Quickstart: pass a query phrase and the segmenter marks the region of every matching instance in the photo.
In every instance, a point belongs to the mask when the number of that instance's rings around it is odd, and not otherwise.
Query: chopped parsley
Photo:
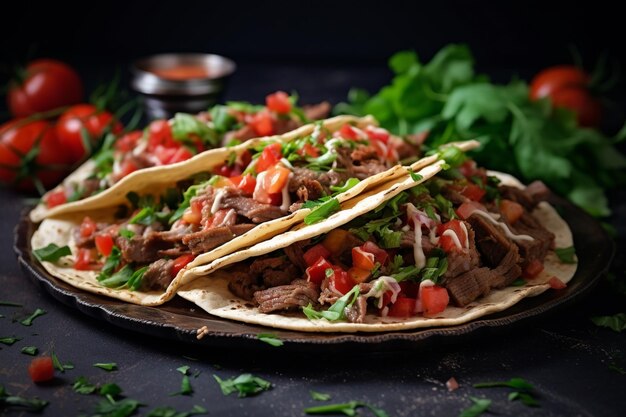
[[[171,128],[174,139],[184,143],[193,144],[192,135],[200,138],[203,143],[213,146],[219,145],[219,137],[215,131],[205,123],[201,121],[191,114],[181,113],[176,113],[172,122]]]
[[[272,346],[277,347],[283,346],[283,341],[276,336],[272,334],[268,333],[261,333],[257,335],[258,340],[259,340],[268,344]]]
[[[28,355],[35,356],[38,352],[38,348],[34,346],[26,346],[21,349],[21,353],[27,354]]]
[[[468,408],[462,411],[459,415],[459,417],[476,417],[488,410],[492,402],[491,400],[487,399],[481,399],[474,397],[470,397],[474,404]]]
[[[509,393],[508,398],[510,401],[519,400],[525,405],[531,407],[537,407],[541,404],[533,397],[532,393],[534,389],[533,385],[521,378],[512,378],[508,381],[489,382],[474,384],[474,388],[483,388],[506,387],[511,388],[515,391]]]
[[[22,304],[6,301],[0,301],[0,306],[18,307],[22,307],[23,306]]]
[[[304,223],[308,225],[314,224],[327,218],[332,214],[340,210],[341,207],[338,200],[336,198],[332,198],[314,208],[304,219]],[[304,207],[308,208],[305,203]]]
[[[12,345],[18,341],[23,339],[16,337],[0,337],[0,343],[7,345]]]
[[[66,372],[64,371],[74,369],[74,365],[71,363],[62,364],[58,358],[54,351],[51,352],[51,357],[53,364],[54,368],[58,370],[62,373]]]
[[[205,188],[209,181],[205,181],[195,185],[190,186],[183,194],[183,200],[182,202],[171,216],[169,219],[169,224],[173,224],[173,223],[181,218],[187,208],[189,208],[191,199],[196,196],[197,192],[202,189]]]
[[[117,370],[117,364],[113,362],[111,363],[97,363],[93,364],[93,366],[104,370],[108,372]]]
[[[194,405],[194,406],[190,411],[186,412],[177,412],[174,408],[168,407],[158,407],[150,411],[147,415],[147,417],[189,417],[194,415],[207,414],[209,413],[205,408],[198,405]]]
[[[12,395],[7,392],[3,385],[0,385],[0,408],[4,408],[4,406],[11,407],[23,407],[27,411],[39,412],[48,405],[48,401],[43,400],[36,398],[28,398],[17,396]]]
[[[363,402],[355,401],[351,401],[346,403],[331,404],[306,408],[304,411],[307,414],[319,414],[342,413],[348,416],[356,416],[356,412],[357,408],[362,407],[368,408],[376,417],[389,417],[386,411]]]
[[[69,246],[64,246],[60,247],[54,243],[50,243],[50,244],[42,248],[37,249],[33,250],[33,253],[37,259],[41,262],[46,261],[50,262],[54,262],[58,261],[61,257],[70,255],[72,254]]]
[[[270,382],[259,377],[254,376],[251,374],[242,374],[235,378],[231,378],[224,380],[214,374],[213,376],[219,385],[221,390],[224,395],[230,395],[231,393],[238,392],[238,397],[245,397],[258,394],[264,391],[269,390],[272,386]]]
[[[335,194],[339,194],[345,192],[349,190],[355,186],[360,183],[360,180],[356,178],[349,178],[345,183],[344,185],[340,187],[331,185],[330,188],[334,193]]]
[[[77,378],[72,387],[74,391],[80,394],[87,395],[94,393],[97,389],[96,385],[90,383],[84,376],[79,376],[81,377]]]
[[[20,321],[21,324],[25,326],[31,326],[33,321],[38,317],[42,316],[46,314],[46,311],[42,309],[37,308],[30,316]]]
[[[120,264],[121,260],[121,251],[117,246],[113,246],[111,253],[107,258],[102,268],[100,273],[97,277],[97,281],[102,281],[110,277]]]
[[[559,248],[554,249],[554,251],[558,257],[561,262],[562,263],[569,264],[573,264],[577,263],[575,256],[575,249],[573,246],[569,246],[571,247]]]
[[[626,329],[626,313],[619,313],[612,316],[596,316],[591,318],[592,322],[597,326],[609,328],[616,332],[621,332]]]
[[[344,314],[346,307],[352,306],[358,297],[360,292],[358,285],[355,285],[351,290],[341,297],[330,307],[324,311],[318,311],[313,308],[311,304],[302,308],[303,312],[309,320],[320,319],[325,319],[332,322],[342,320],[345,316]]]
[[[331,399],[332,398],[330,394],[322,393],[315,391],[311,390],[309,391],[312,399],[316,401],[327,401]]]
[[[120,229],[119,232],[120,236],[124,237],[126,239],[131,239],[134,235],[135,237],[135,232],[132,231],[127,229]]]
[[[171,395],[191,395],[194,391],[191,385],[189,376],[189,372],[190,366],[182,366],[176,369],[176,370],[184,376],[182,378],[180,391],[170,394]]]

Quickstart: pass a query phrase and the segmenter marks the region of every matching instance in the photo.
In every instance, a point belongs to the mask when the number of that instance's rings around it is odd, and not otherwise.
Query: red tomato
[[[356,283],[361,283],[366,281],[371,275],[371,270],[359,268],[357,267],[352,267],[348,270],[348,274],[350,278],[350,279]]]
[[[32,62],[27,65],[23,82],[10,82],[7,100],[9,108],[14,117],[25,117],[35,113],[48,111],[53,109],[78,103],[82,100],[83,92],[83,85],[77,73],[66,64],[59,61],[48,59],[41,59]]]
[[[352,140],[356,140],[359,139],[359,134],[353,127],[348,124],[344,124],[340,129],[339,132],[341,137]]]
[[[245,192],[247,194],[253,194],[254,191],[256,187],[256,178],[249,174],[244,175],[246,176],[241,177],[240,181],[238,183],[238,188]]]
[[[92,270],[96,268],[94,262],[96,258],[94,250],[90,249],[80,248],[76,256],[76,260],[74,265],[74,269],[79,270]]]
[[[0,183],[11,184],[20,189],[31,190],[35,188],[35,181],[40,182],[43,187],[47,188],[53,186],[64,176],[72,162],[60,143],[51,124],[46,121],[37,121],[29,122],[22,120],[13,120],[0,127]]]
[[[135,162],[131,159],[124,159],[120,164],[120,168],[118,172],[115,173],[115,177],[116,181],[138,170],[139,168]]]
[[[174,263],[172,267],[172,276],[176,277],[181,270],[189,263],[195,258],[195,256],[191,254],[186,254],[178,257],[174,260]]]
[[[347,272],[337,266],[333,266],[333,275],[331,275],[330,279],[335,289],[341,293],[345,294],[351,290],[354,286],[356,284],[353,279],[349,276]]]
[[[453,219],[446,223],[441,224],[437,226],[437,233],[440,237],[438,245],[447,253],[453,251],[459,251],[463,249],[466,245],[468,239],[463,229],[459,220]],[[458,247],[453,237],[448,234],[444,235],[444,233],[450,229],[457,237],[461,246],[461,248]]]
[[[522,272],[522,276],[526,279],[532,279],[536,277],[544,270],[544,266],[542,262],[536,259],[535,259],[529,263],[524,269]]]
[[[185,211],[182,216],[182,220],[190,224],[200,224],[202,217],[202,208],[204,204],[204,200],[196,199],[192,199],[190,202],[190,208]]]
[[[517,222],[524,212],[524,208],[518,203],[511,200],[502,199],[499,207],[502,213],[506,219],[510,224]]]
[[[275,112],[279,114],[285,114],[291,112],[292,105],[289,99],[289,95],[282,91],[278,91],[272,94],[271,94],[266,97],[266,105],[268,109]]]
[[[319,155],[319,150],[314,146],[308,143],[306,143],[302,148],[297,151],[297,152],[300,156],[307,157],[318,157]]]
[[[99,253],[106,257],[111,254],[114,243],[112,236],[108,234],[95,235],[95,244],[97,249]]]
[[[91,145],[95,145],[100,137],[108,130],[114,133],[118,133],[122,130],[122,126],[109,111],[99,110],[93,105],[89,104],[80,104],[71,107],[63,113],[57,122],[56,127],[56,132],[60,142],[64,148],[71,156],[73,161],[78,161],[82,159],[90,153],[91,149],[86,150],[82,134],[83,129],[86,130],[91,141]]]
[[[90,217],[86,216],[83,220],[80,226],[79,232],[81,237],[88,237],[92,235],[96,230],[97,229],[97,225],[96,224]]]
[[[274,120],[272,116],[268,111],[262,111],[255,114],[250,117],[249,126],[254,130],[256,135],[261,136],[269,136],[275,134],[274,124]]]
[[[307,250],[303,255],[304,260],[309,267],[316,263],[320,257],[325,259],[330,257],[331,253],[326,247],[321,244],[316,244]]]
[[[374,255],[375,261],[379,263],[384,266],[387,262],[389,258],[389,255],[386,250],[379,248],[374,242],[368,241],[360,247],[363,251],[368,252]]]
[[[388,316],[395,317],[404,318],[413,316],[415,313],[416,299],[402,296],[398,296],[396,302],[392,304],[389,308]]]
[[[419,288],[420,284],[416,282],[412,281],[403,281],[399,283],[399,284],[401,288],[401,294],[411,298],[413,298],[417,299],[419,292]]]
[[[382,142],[387,145],[390,136],[389,132],[384,129],[372,126],[368,126],[365,130],[366,133],[371,140],[377,140]]]
[[[473,201],[468,201],[470,202],[465,202],[460,205],[455,211],[458,216],[462,219],[467,219],[471,216],[474,211],[479,210],[486,211],[486,207],[477,202]]]
[[[288,169],[279,165],[276,165],[266,170],[266,174],[264,178],[264,182],[263,186],[269,194],[280,193],[288,181],[291,171]]]
[[[138,142],[143,136],[143,131],[132,131],[118,138],[115,143],[115,149],[121,152],[130,152],[134,149]]]
[[[553,276],[553,277],[550,278],[549,282],[550,288],[558,290],[563,289],[567,287],[566,283],[565,283],[558,278]]]
[[[374,254],[365,251],[360,247],[353,247],[352,250],[352,261],[353,266],[362,269],[369,271],[373,270],[375,266],[375,258]]]
[[[148,149],[153,150],[159,145],[166,147],[178,147],[179,143],[174,140],[172,133],[171,128],[167,120],[156,120],[151,122],[148,129]]]
[[[259,173],[264,171],[271,167],[275,166],[282,158],[282,151],[280,143],[274,143],[265,147],[262,152],[260,157],[258,159],[256,166],[256,172]]]
[[[28,367],[28,372],[33,382],[43,382],[48,381],[54,378],[54,367],[53,362],[51,357],[45,356],[41,356],[33,359]]]
[[[63,188],[49,192],[43,198],[48,208],[52,208],[59,205],[67,203],[67,197]]]
[[[320,286],[326,275],[326,269],[332,269],[333,265],[328,262],[325,258],[321,256],[317,258],[317,261],[313,262],[306,270],[307,280],[316,284]]]
[[[547,68],[535,76],[532,81],[530,87],[530,97],[535,100],[545,97],[549,97],[554,107],[560,107],[567,108],[573,111],[577,114],[578,121],[581,126],[598,126],[601,120],[602,112],[600,103],[596,98],[592,96],[589,90],[590,77],[586,72],[574,66],[564,66],[566,65]]]
[[[486,194],[486,190],[477,185],[473,183],[468,183],[459,190],[460,194],[473,201],[480,201],[485,194]]]
[[[449,303],[449,296],[446,288],[435,285],[433,286],[422,286],[420,295],[424,311],[422,312],[426,316],[431,316],[443,312]]]

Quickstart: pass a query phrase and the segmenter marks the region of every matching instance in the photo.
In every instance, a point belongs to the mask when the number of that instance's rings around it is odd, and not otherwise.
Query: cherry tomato
[[[594,127],[599,125],[602,115],[602,109],[600,103],[590,92],[590,78],[588,74],[582,70],[574,66],[568,66],[563,65],[548,68],[542,71],[533,78],[530,87],[530,97],[535,100],[546,97],[550,98],[554,107],[568,108],[577,114],[578,123],[582,126]]]
[[[82,132],[84,129],[88,134],[92,146],[96,144],[103,134],[108,130],[114,133],[119,133],[122,129],[122,125],[117,121],[111,113],[104,110],[98,110],[94,105],[88,104],[80,104],[71,107],[63,113],[57,122],[56,128],[56,132],[60,142],[63,147],[72,157],[73,161],[79,161],[90,153],[91,149],[86,150]]]
[[[446,289],[436,285],[431,286],[423,286],[421,289],[420,296],[424,310],[423,314],[426,316],[431,316],[443,312],[449,303],[449,296]]]
[[[316,244],[310,248],[303,254],[303,258],[308,266],[315,264],[319,258],[328,258],[331,256],[331,252],[322,244]]]
[[[180,256],[174,260],[174,263],[172,269],[172,274],[174,277],[189,263],[195,258],[195,256],[191,254],[186,254]]]
[[[279,114],[285,114],[291,112],[292,105],[289,99],[289,95],[282,91],[278,91],[272,94],[271,94],[266,97],[266,105],[268,109],[275,112]]]
[[[63,177],[70,167],[71,162],[67,153],[60,144],[52,125],[46,121],[36,121],[28,122],[24,120],[13,120],[0,127],[0,183],[11,184],[20,189],[33,190],[37,180],[46,188],[53,186]]]
[[[306,272],[307,280],[316,284],[320,285],[326,276],[326,270],[333,269],[333,265],[326,260],[325,258],[320,256],[320,257],[308,267],[305,272]]]
[[[40,357],[34,358],[31,362],[28,367],[28,372],[33,382],[43,382],[48,381],[54,378],[54,367],[53,363],[52,358],[47,356]]]
[[[112,236],[108,234],[95,235],[95,244],[97,249],[99,253],[106,257],[111,254],[114,243]]]
[[[65,63],[49,59],[41,59],[32,62],[27,65],[22,82],[10,82],[7,100],[10,111],[16,117],[25,117],[35,113],[48,111],[53,109],[78,103],[83,99],[83,85],[77,73]]]
[[[256,172],[259,173],[264,171],[271,167],[275,166],[279,162],[282,157],[282,151],[280,143],[273,143],[273,144],[266,146],[263,150],[257,162],[256,167]]]

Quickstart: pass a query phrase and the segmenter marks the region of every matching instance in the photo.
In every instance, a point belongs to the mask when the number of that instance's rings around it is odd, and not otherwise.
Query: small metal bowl
[[[237,67],[232,60],[215,54],[206,54],[186,53],[176,54],[172,53],[156,55],[140,59],[134,62],[131,68],[133,76],[131,83],[133,89],[144,96],[144,103],[148,117],[152,119],[172,117],[176,112],[196,113],[207,110],[211,106],[217,103],[226,86],[228,80]],[[180,68],[186,70],[181,73]]]

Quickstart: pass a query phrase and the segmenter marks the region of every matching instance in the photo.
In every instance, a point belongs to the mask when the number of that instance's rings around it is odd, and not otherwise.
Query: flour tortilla
[[[418,316],[404,319],[367,314],[364,323],[330,322],[324,319],[310,320],[300,313],[267,314],[261,313],[249,303],[234,296],[228,289],[228,279],[227,272],[220,268],[249,258],[263,255],[273,251],[327,232],[369,211],[403,190],[412,187],[411,182],[408,178],[386,189],[377,195],[370,194],[352,201],[352,208],[336,214],[320,224],[302,227],[297,231],[289,232],[191,271],[192,274],[201,274],[206,275],[194,280],[178,290],[178,295],[196,304],[210,314],[220,317],[248,323],[290,330],[312,332],[382,332],[459,325],[493,313],[507,309],[527,297],[537,296],[550,288],[548,282],[553,275],[565,283],[570,281],[576,272],[577,264],[562,264],[554,252],[549,252],[544,263],[544,270],[534,279],[519,287],[508,287],[496,290],[462,308],[450,306],[443,312],[434,317],[426,317]],[[532,213],[546,228],[555,234],[555,243],[557,248],[573,246],[573,237],[568,225],[548,203],[542,201]],[[524,188],[520,182],[508,174],[492,172],[488,174],[498,176],[504,184]]]

